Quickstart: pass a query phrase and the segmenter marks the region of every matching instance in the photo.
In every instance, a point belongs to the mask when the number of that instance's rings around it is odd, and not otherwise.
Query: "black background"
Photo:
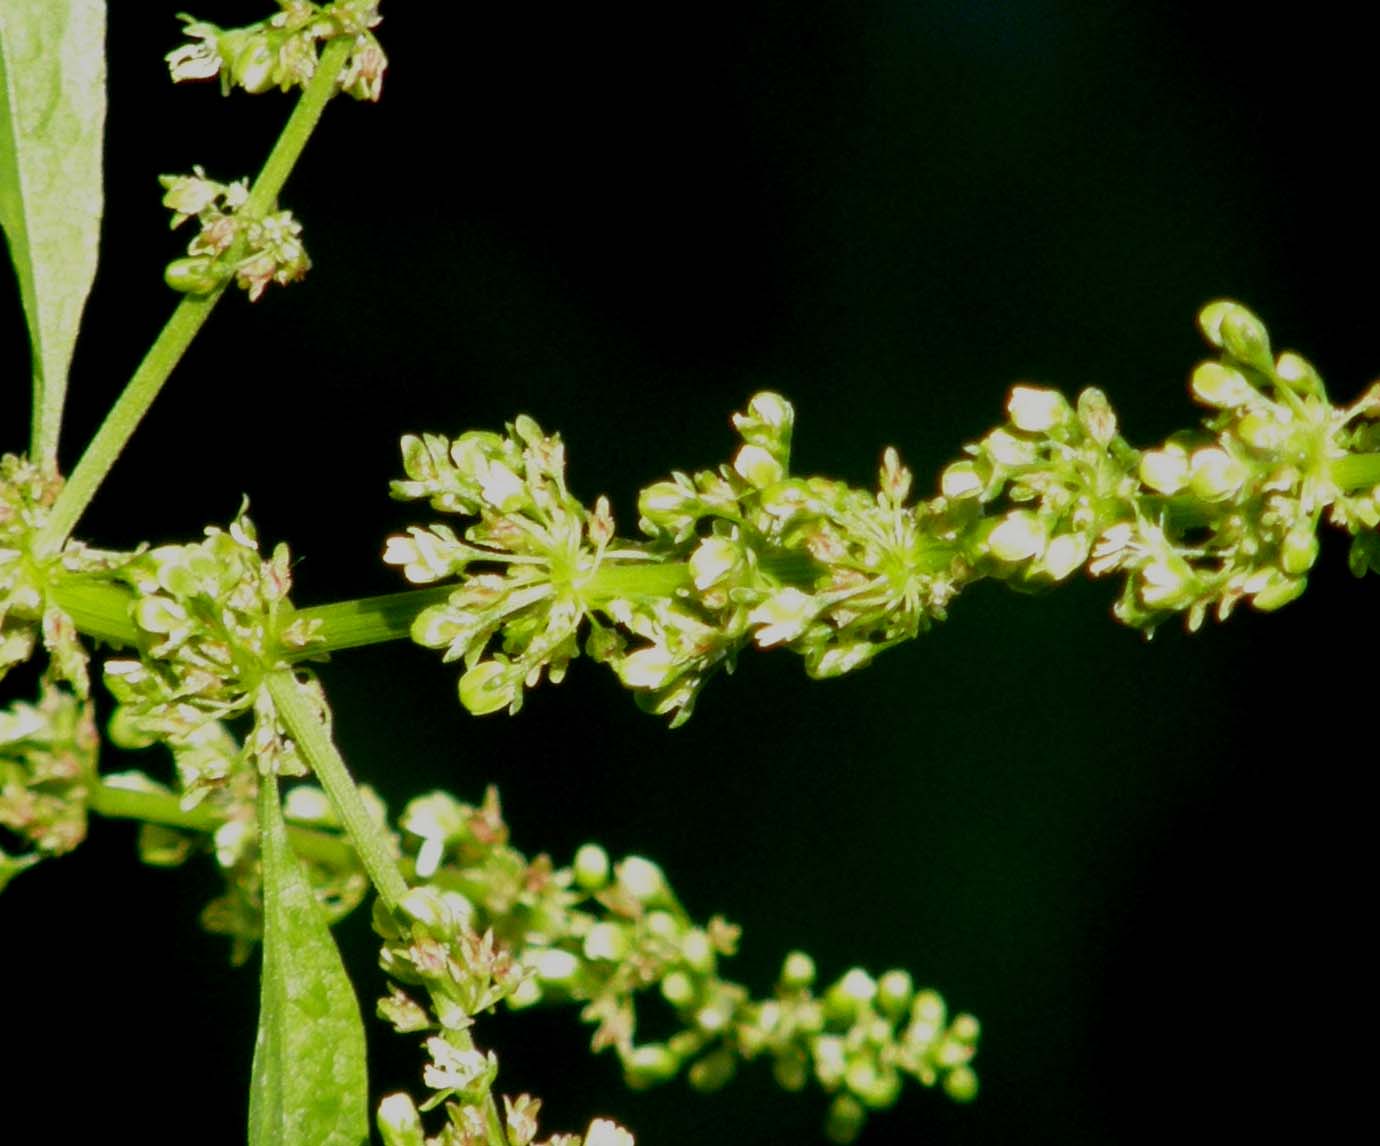
[[[927,492],[961,445],[997,422],[1011,381],[1106,388],[1131,441],[1145,446],[1195,419],[1183,382],[1203,350],[1192,325],[1198,306],[1221,295],[1248,303],[1348,401],[1377,370],[1372,62],[1365,35],[1324,4],[1269,21],[1252,5],[893,3],[744,3],[693,7],[385,4],[380,36],[392,60],[381,105],[333,104],[282,199],[301,219],[315,267],[305,283],[250,304],[227,296],[104,487],[79,533],[99,545],[192,538],[249,498],[264,541],[292,544],[299,605],[399,589],[379,557],[385,536],[418,518],[386,497],[402,432],[496,426],[523,410],[566,437],[575,491],[607,494],[630,532],[637,488],[671,470],[717,464],[732,448],[727,418],[757,388],[778,388],[797,404],[796,468],[870,483],[882,446],[895,443]],[[980,1099],[966,1108],[915,1087],[866,1130],[866,1143],[1131,1143],[1271,1136],[1319,1141],[1361,1107],[1349,1034],[1373,1021],[1362,777],[1373,690],[1362,659],[1375,643],[1371,587],[1349,579],[1343,538],[1330,537],[1306,597],[1275,616],[1240,615],[1189,638],[1169,625],[1149,644],[1110,620],[1114,585],[1080,582],[1036,600],[983,584],[956,601],[950,622],[849,680],[812,685],[788,654],[753,656],[707,690],[691,723],[671,734],[587,660],[512,717],[468,718],[438,657],[407,645],[345,653],[323,669],[347,760],[392,804],[442,785],[469,800],[499,782],[517,846],[565,861],[586,838],[661,861],[692,911],[743,923],[744,945],[725,970],[764,992],[790,947],[810,949],[825,975],[902,965],[984,1020]],[[130,825],[98,823],[84,848],[15,881],[0,908],[6,1092],[51,1122],[50,1141],[123,1130],[146,1142],[240,1140],[258,982],[194,922],[216,881],[203,865],[168,874],[138,867]],[[172,88],[160,59],[178,41],[177,2],[113,5],[103,261],[74,368],[62,455],[69,468],[175,302],[160,274],[188,236],[168,233],[155,176],[199,164],[225,180],[255,171],[292,104],[284,95],[222,99],[214,84]],[[610,1114],[662,1146],[818,1141],[823,1099],[778,1093],[760,1065],[711,1099],[671,1086],[630,1096],[570,1012],[486,1020],[477,1036],[502,1054],[501,1090],[544,1095],[546,1133]],[[1,448],[24,448],[24,338],[7,279],[0,363],[7,413]],[[415,1046],[371,1024],[376,1084],[420,1090]],[[342,929],[367,1009],[380,987],[364,916]],[[196,15],[231,23],[259,14],[251,4],[200,4]],[[108,768],[163,766],[109,756]]]

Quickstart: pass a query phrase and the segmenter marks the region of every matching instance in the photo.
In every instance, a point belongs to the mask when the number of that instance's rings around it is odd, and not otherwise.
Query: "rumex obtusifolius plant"
[[[1375,518],[1370,399],[1335,409],[1306,363],[1270,352],[1260,323],[1243,308],[1217,303],[1201,319],[1215,360],[1195,373],[1194,391],[1211,410],[1203,427],[1141,452],[1123,440],[1108,401],[1093,390],[1073,402],[1040,387],[1014,390],[1005,423],[973,444],[933,482],[916,482],[894,451],[884,453],[876,490],[796,473],[791,449],[795,412],[780,394],[759,393],[733,421],[740,442],[721,469],[672,474],[643,491],[636,536],[619,537],[608,503],[582,504],[567,490],[562,442],[520,414],[507,430],[409,436],[395,492],[454,519],[421,522],[388,543],[387,559],[428,590],[367,609],[295,608],[290,555],[282,546],[263,552],[246,511],[194,541],[123,552],[95,551],[66,538],[76,518],[39,446],[4,463],[5,656],[16,663],[44,645],[50,661],[38,700],[7,709],[3,810],[15,854],[3,860],[6,878],[78,845],[87,812],[140,819],[143,858],[170,865],[210,849],[225,885],[202,919],[243,960],[264,940],[264,994],[250,1119],[257,1141],[359,1139],[365,1090],[358,1021],[324,925],[360,902],[371,885],[387,990],[378,1012],[425,1049],[421,1089],[371,1102],[386,1142],[527,1142],[538,1138],[536,1099],[505,1093],[496,1058],[473,1044],[487,1009],[571,1001],[635,1087],[683,1074],[701,1090],[723,1085],[743,1060],[766,1059],[785,1088],[822,1087],[834,1138],[856,1134],[867,1112],[894,1104],[905,1076],[971,1098],[977,1025],[902,971],[852,971],[821,985],[808,955],[788,955],[770,997],[758,999],[720,973],[739,941],[734,924],[690,915],[655,862],[586,845],[564,866],[512,847],[495,793],[472,805],[444,793],[418,796],[393,817],[346,773],[330,740],[329,707],[311,668],[322,654],[407,631],[461,666],[460,699],[474,713],[516,710],[542,678],[557,680],[580,654],[609,665],[644,707],[683,724],[712,676],[754,648],[794,650],[812,676],[845,675],[965,605],[958,594],[983,578],[1047,589],[1080,571],[1124,578],[1118,616],[1147,632],[1177,613],[1192,627],[1243,604],[1273,610],[1301,591],[1324,520],[1352,531],[1354,567],[1370,565]],[[197,172],[164,180],[170,209],[203,229],[167,277],[196,311],[233,281],[254,296],[296,279],[306,267],[298,232],[252,185],[214,184]],[[292,5],[264,24],[229,33],[198,23],[173,68],[255,90],[332,77],[326,66],[382,73],[369,5]],[[108,735],[119,745],[166,744],[174,767],[166,779],[98,772],[87,662],[96,641],[115,646],[98,675],[118,704]],[[597,1118],[584,1134],[590,1144],[627,1141],[626,1131]],[[669,1033],[648,1036],[645,1011],[661,1009]],[[327,997],[324,1021],[308,1004]]]

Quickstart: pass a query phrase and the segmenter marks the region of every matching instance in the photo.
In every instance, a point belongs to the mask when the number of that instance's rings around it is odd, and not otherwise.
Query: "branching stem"
[[[209,294],[184,298],[148,352],[72,472],[34,548],[38,558],[50,557],[62,548],[103,481],[182,356],[224,292],[223,285]],[[270,210],[335,89],[336,79],[350,52],[351,38],[342,37],[327,44],[311,82],[307,85],[241,210],[253,216]]]

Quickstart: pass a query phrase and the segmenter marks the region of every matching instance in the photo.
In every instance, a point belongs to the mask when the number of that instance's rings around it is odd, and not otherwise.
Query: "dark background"
[[[84,520],[81,536],[106,545],[191,538],[250,498],[263,539],[292,544],[299,605],[398,589],[379,557],[385,536],[418,518],[386,497],[402,432],[496,426],[523,410],[566,437],[575,491],[608,494],[626,532],[640,484],[729,456],[728,416],[757,388],[777,387],[797,404],[796,468],[870,483],[882,446],[895,443],[927,492],[961,445],[997,422],[1011,381],[1106,388],[1133,443],[1148,445],[1195,419],[1183,383],[1203,349],[1192,326],[1197,307],[1219,295],[1248,302],[1349,401],[1380,367],[1374,297],[1373,63],[1366,36],[1326,4],[1268,21],[1254,5],[904,3],[657,6],[387,5],[380,35],[392,61],[381,105],[333,104],[286,191],[316,265],[303,285],[221,305]],[[468,718],[435,654],[404,645],[343,654],[323,670],[349,763],[392,804],[441,785],[470,800],[498,781],[518,846],[565,861],[585,839],[659,859],[696,915],[722,912],[746,929],[729,973],[765,992],[790,947],[810,949],[825,975],[903,965],[984,1021],[979,1101],[963,1109],[917,1087],[867,1129],[865,1143],[1143,1143],[1255,1136],[1319,1141],[1359,1109],[1363,1069],[1347,1042],[1375,1019],[1362,847],[1370,817],[1360,778],[1372,685],[1346,655],[1374,647],[1373,588],[1349,579],[1343,538],[1330,536],[1308,595],[1276,616],[1240,615],[1189,638],[1169,625],[1150,644],[1111,621],[1115,585],[1080,582],[1036,600],[983,584],[956,601],[950,622],[849,680],[811,684],[789,654],[752,655],[709,688],[683,730],[640,713],[606,670],[579,660],[562,686],[537,690],[519,717]],[[50,1121],[53,1142],[117,1128],[148,1142],[240,1140],[258,982],[194,922],[215,881],[204,866],[168,874],[139,868],[130,825],[98,823],[84,848],[15,881],[0,908],[6,1091]],[[168,233],[155,176],[200,164],[224,180],[256,171],[291,104],[284,95],[222,99],[214,84],[173,89],[160,58],[178,42],[177,2],[112,5],[106,244],[70,391],[63,460],[69,467],[175,302],[159,276],[190,235]],[[823,1099],[778,1093],[761,1065],[711,1099],[683,1086],[628,1096],[571,1012],[486,1020],[477,1036],[502,1054],[501,1090],[543,1095],[546,1133],[616,1115],[647,1144],[818,1142]],[[27,432],[23,335],[6,276],[0,348],[7,412],[1,448],[22,449]],[[419,1088],[416,1047],[374,1025],[377,1084]],[[364,916],[343,927],[367,1010],[379,988]],[[197,16],[232,23],[260,14],[254,5],[199,3]],[[162,765],[110,756],[109,768]]]

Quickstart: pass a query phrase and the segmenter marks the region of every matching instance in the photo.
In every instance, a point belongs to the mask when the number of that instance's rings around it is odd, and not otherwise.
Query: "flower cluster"
[[[316,72],[321,43],[345,35],[353,38],[352,50],[338,82],[339,88],[357,99],[378,101],[387,60],[372,31],[380,22],[377,0],[337,0],[323,5],[305,0],[278,0],[280,11],[267,19],[241,28],[226,29],[185,16],[185,34],[192,40],[169,53],[166,58],[174,82],[220,78],[223,93],[235,86],[252,93],[305,86]]]
[[[311,264],[301,240],[301,227],[288,210],[278,210],[256,217],[241,211],[250,196],[246,180],[225,184],[208,179],[198,165],[193,175],[159,176],[165,191],[163,204],[174,212],[171,224],[174,229],[193,216],[199,220],[200,230],[189,244],[187,256],[170,262],[164,274],[168,285],[181,292],[200,295],[213,292],[231,278],[256,301],[271,282],[285,285],[303,279]]]
[[[244,753],[264,771],[300,776],[306,771],[279,725],[271,699],[261,684],[263,674],[309,652],[317,641],[312,626],[295,617],[287,596],[291,584],[288,549],[280,543],[268,561],[261,558],[253,525],[243,510],[226,530],[209,526],[201,543],[161,546],[142,552],[120,567],[113,575],[136,592],[129,612],[138,634],[139,659],[115,658],[104,663],[105,682],[119,704],[111,723],[112,740],[124,747],[142,747],[160,740],[171,745],[184,769],[184,801],[194,804],[203,790],[223,783],[228,773],[223,752],[201,752],[198,737],[207,723],[252,713],[255,723]],[[325,701],[316,690],[322,720],[326,719]]]
[[[463,660],[465,670],[459,684],[461,700],[473,713],[520,709],[524,691],[546,675],[558,682],[579,650],[577,631],[588,609],[585,588],[606,558],[624,556],[606,552],[614,527],[607,501],[601,498],[589,512],[565,488],[563,444],[558,436],[546,436],[532,418],[520,417],[504,435],[475,431],[450,441],[439,435],[407,436],[402,443],[406,479],[391,484],[394,498],[427,500],[437,510],[479,518],[461,537],[446,525],[410,529],[407,537],[390,537],[384,557],[415,584],[426,584],[459,575],[463,581],[445,603],[422,611],[412,628],[414,640],[427,647],[445,649],[445,660]]]
[[[885,648],[914,636],[945,616],[945,608],[968,574],[955,544],[952,525],[926,504],[908,504],[913,480],[894,449],[885,450],[875,495],[825,478],[794,478],[789,471],[793,409],[779,394],[758,393],[732,421],[742,441],[730,465],[689,476],[678,472],[644,490],[639,500],[640,526],[666,560],[686,558],[693,583],[686,597],[735,647],[749,639],[760,648],[785,647],[801,654],[811,677],[833,677],[860,667]],[[615,665],[627,683],[661,693],[652,710],[687,713],[691,698],[674,684],[691,674],[696,692],[703,682],[703,665],[688,664],[680,649],[658,629],[651,646],[638,649]]]
[[[0,458],[0,677],[11,667],[27,660],[35,648],[39,625],[44,609],[43,580],[30,559],[30,543],[45,521],[61,487],[61,478],[44,473],[39,467],[16,455],[7,454]]]
[[[878,492],[872,495],[826,479],[788,476],[792,409],[778,394],[762,393],[733,421],[743,442],[731,464],[690,477],[680,472],[644,491],[639,503],[644,542],[616,542],[605,498],[588,511],[566,491],[561,439],[545,436],[530,418],[519,418],[504,435],[471,431],[452,441],[435,434],[403,439],[405,481],[393,482],[394,497],[428,500],[434,509],[480,519],[459,537],[449,526],[413,527],[407,537],[391,537],[384,557],[416,584],[460,578],[447,603],[424,610],[413,627],[413,639],[465,662],[460,697],[470,712],[517,711],[523,692],[546,673],[558,681],[579,649],[580,623],[590,620],[586,652],[611,666],[649,711],[671,714],[673,727],[687,719],[705,682],[749,643],[801,652],[812,676],[833,676],[864,665],[878,651],[920,632],[943,613],[966,573],[949,521],[925,505],[906,505],[912,479],[892,450],[884,456]]]
[[[594,1025],[593,1047],[615,1049],[631,1087],[648,1087],[685,1072],[696,1089],[713,1090],[730,1080],[739,1061],[768,1057],[782,1086],[799,1090],[812,1077],[833,1098],[827,1125],[837,1141],[848,1141],[860,1129],[867,1110],[893,1105],[906,1075],[928,1086],[941,1081],[950,1096],[965,1101],[977,1092],[971,1063],[979,1029],[971,1015],[950,1017],[934,991],[916,991],[908,973],[896,969],[876,979],[855,968],[816,996],[814,963],[799,951],[788,957],[773,998],[755,1002],[744,987],[720,977],[719,960],[735,952],[739,929],[717,916],[701,927],[684,911],[658,865],[634,855],[615,865],[599,845],[585,844],[568,867],[555,868],[544,855],[530,861],[510,845],[492,788],[480,807],[468,806],[438,792],[411,802],[399,820],[413,876],[426,884],[409,894],[404,922],[376,912],[376,926],[385,937],[383,965],[395,980],[425,986],[432,1000],[428,1010],[398,988],[379,1007],[399,1030],[462,1030],[476,1012],[502,1001],[517,1009],[545,1001],[581,1003],[583,1018]],[[638,999],[658,992],[678,1030],[665,1039],[637,1041]],[[427,1078],[436,1089],[464,1089],[434,1063]],[[464,1078],[483,1079],[483,1056],[470,1048]],[[449,1062],[456,1052],[435,1046],[431,1050]]]
[[[90,706],[50,681],[44,681],[38,705],[17,703],[0,712],[0,826],[22,839],[32,850],[16,857],[0,849],[0,890],[17,873],[46,856],[60,855],[75,848],[86,836],[87,802],[95,779],[98,738]]]
[[[41,559],[34,553],[34,541],[45,524],[63,481],[18,455],[0,455],[0,680],[10,668],[29,659],[40,639],[50,657],[49,677],[69,684],[81,699],[89,697],[88,657],[71,619],[50,600],[53,585],[67,575],[102,572],[121,564],[124,556],[90,548],[78,542],[70,542],[56,559]]]

